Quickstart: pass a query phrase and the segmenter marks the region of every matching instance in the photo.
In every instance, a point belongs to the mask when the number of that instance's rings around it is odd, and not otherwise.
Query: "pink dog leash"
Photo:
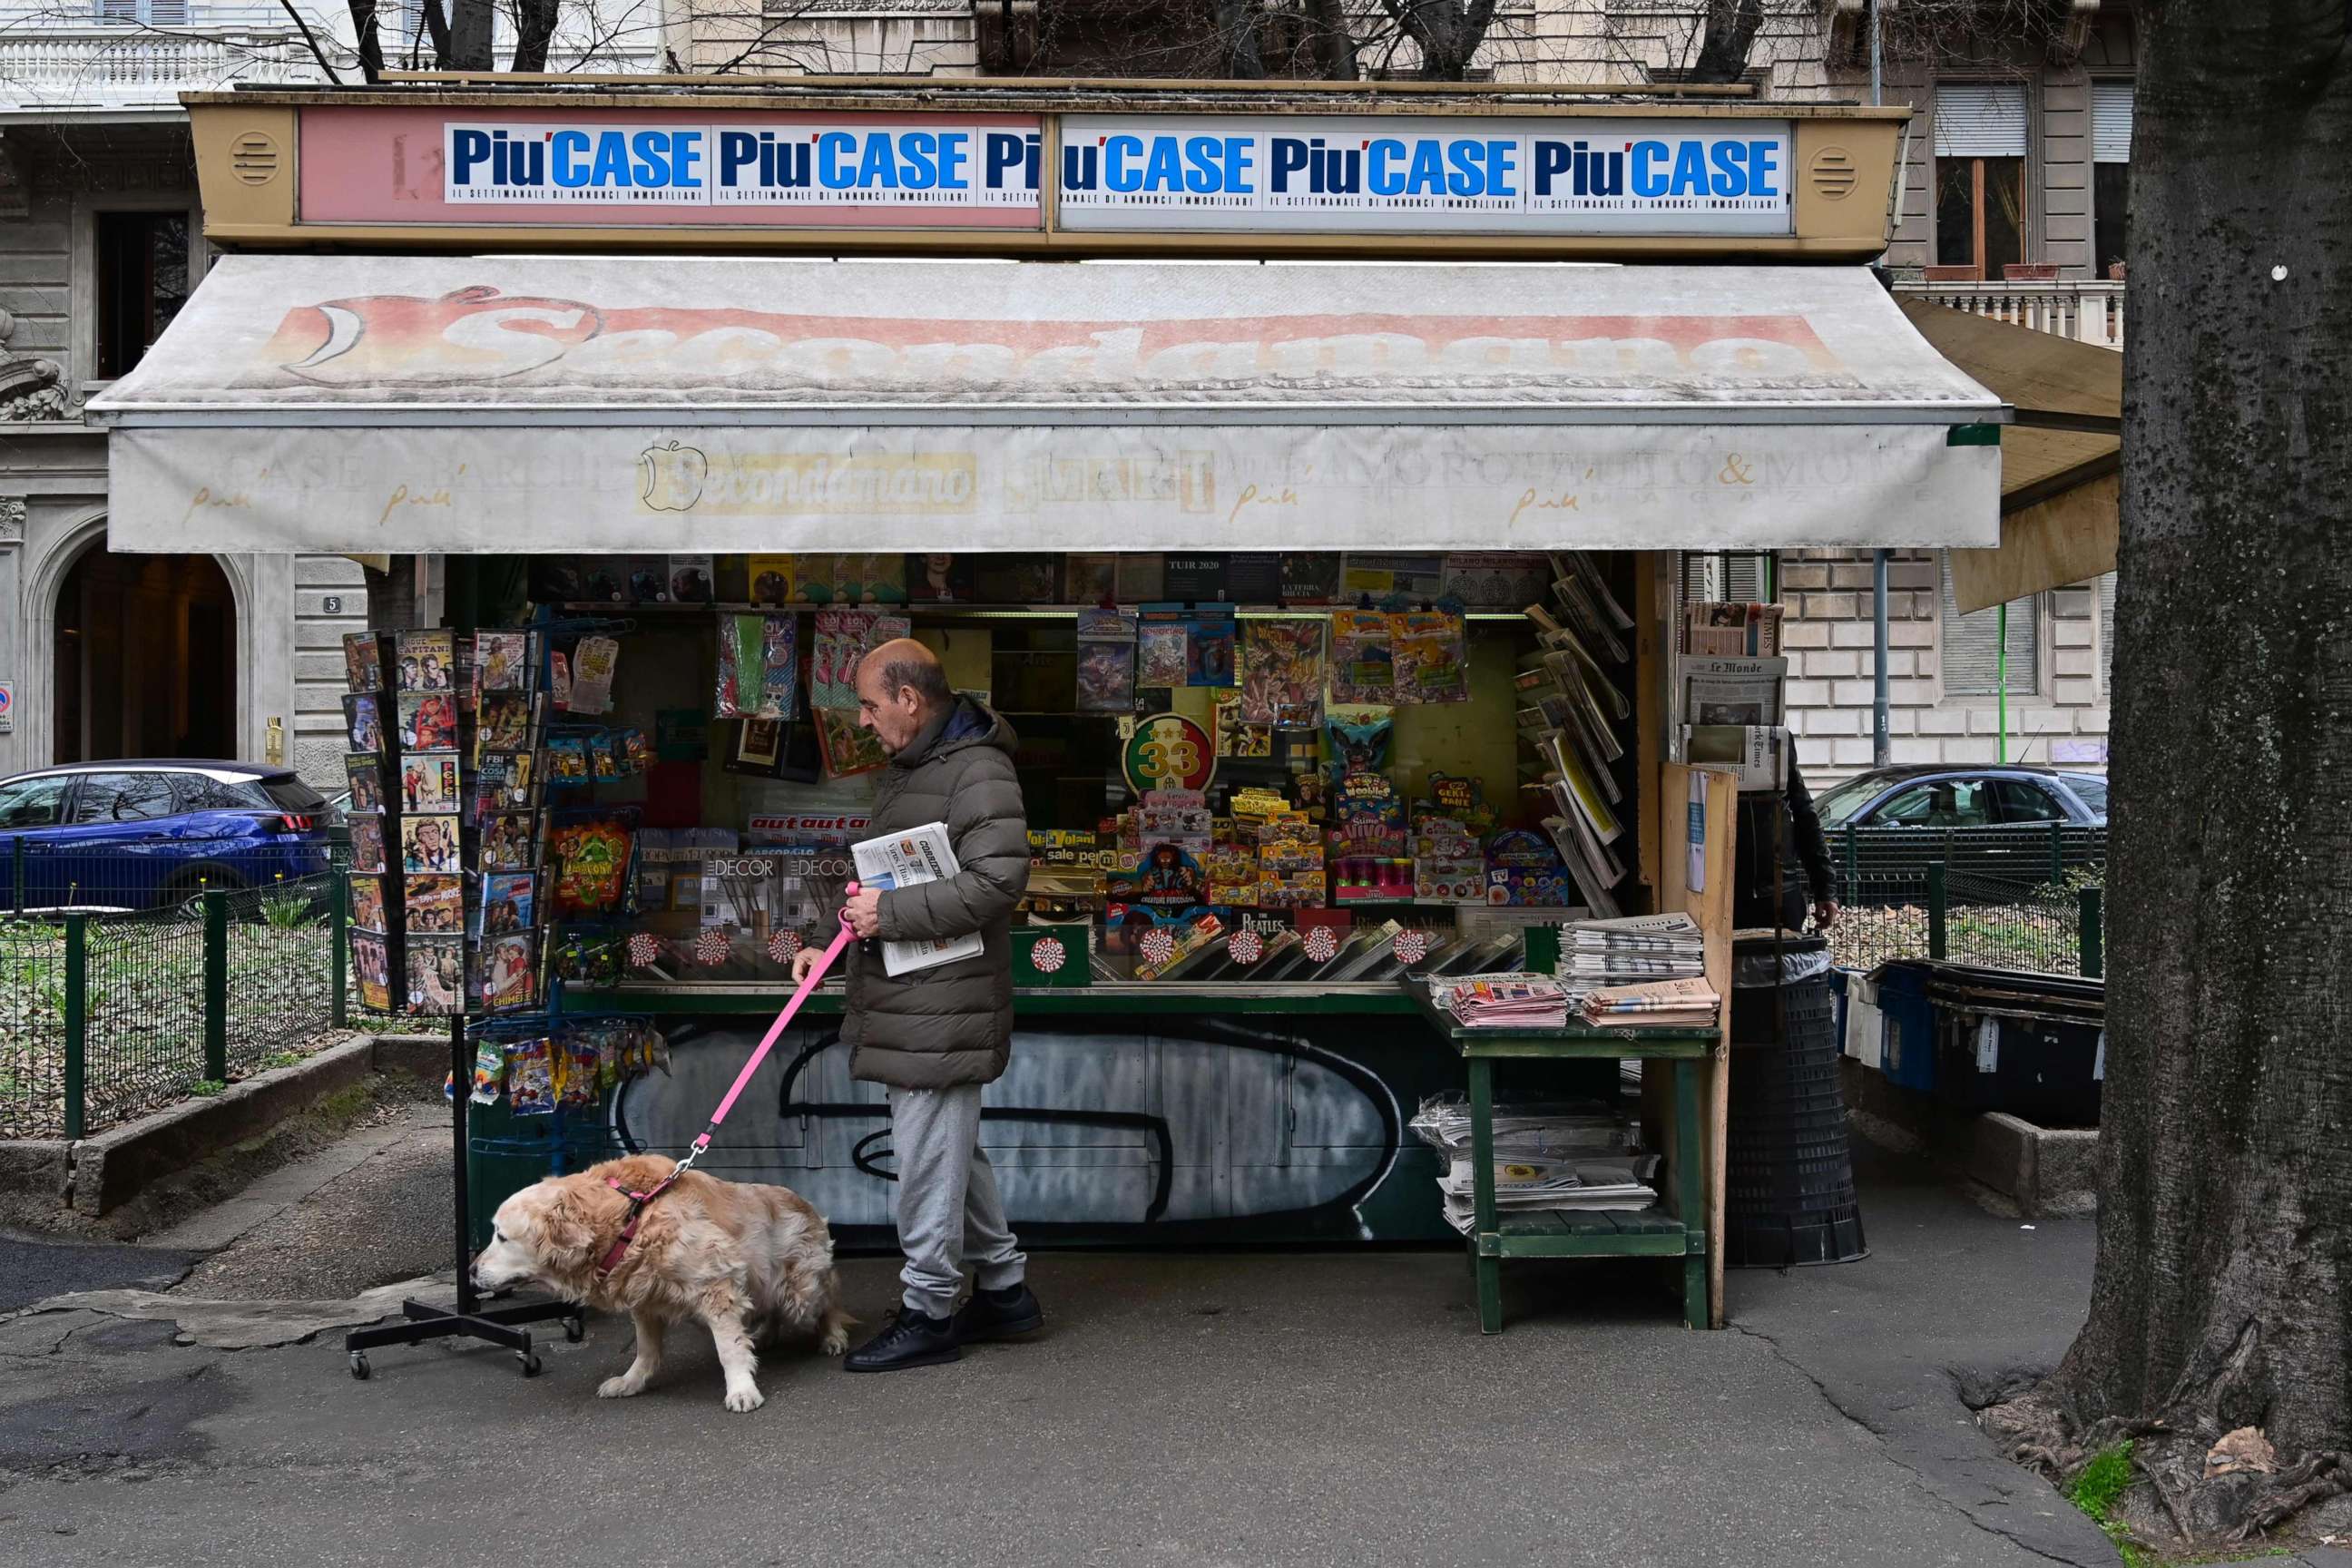
[[[607,1275],[618,1265],[634,1238],[646,1207],[681,1178],[709,1146],[717,1131],[778,1039],[855,935],[845,905],[839,912],[839,931],[796,988],[711,1115],[706,1130],[696,1138],[689,1151],[655,1187],[644,1193],[630,1192],[617,1179],[607,1177],[607,1185],[629,1198],[630,1210],[622,1231],[597,1268],[600,1276]],[[854,880],[845,885],[845,896],[855,896],[860,889]]]

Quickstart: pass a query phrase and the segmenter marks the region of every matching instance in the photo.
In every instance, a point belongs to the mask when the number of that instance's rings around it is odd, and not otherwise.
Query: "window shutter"
[[[1935,153],[1939,157],[2022,157],[2028,153],[2028,119],[2024,87],[2016,83],[1939,82],[1936,89],[1934,110]]]
[[[2099,80],[2092,82],[2092,153],[2094,162],[2121,163],[2129,162],[2134,111],[2134,83],[2127,81]]]
[[[1957,611],[1948,552],[1942,556],[1940,576],[1941,669],[1946,696],[1990,696],[2000,691],[2000,614],[1995,606],[1963,616]],[[2008,689],[2011,693],[2031,693],[2038,689],[2038,605],[2035,596],[2030,595],[2012,601],[2008,607]]]

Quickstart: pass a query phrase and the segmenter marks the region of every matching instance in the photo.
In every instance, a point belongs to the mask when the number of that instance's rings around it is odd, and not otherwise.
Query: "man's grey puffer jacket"
[[[877,788],[869,833],[875,837],[944,822],[961,869],[951,879],[881,894],[880,935],[885,942],[936,939],[981,932],[984,945],[981,955],[893,978],[886,974],[881,954],[851,945],[843,1037],[853,1047],[852,1077],[895,1087],[929,1089],[993,1081],[1009,1061],[1013,1011],[1009,931],[1013,910],[1027,886],[1029,857],[1024,804],[1013,760],[1014,731],[999,715],[961,696],[890,763]]]

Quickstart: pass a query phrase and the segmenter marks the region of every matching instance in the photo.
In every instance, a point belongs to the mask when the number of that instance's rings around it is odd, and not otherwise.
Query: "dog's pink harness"
[[[840,929],[786,1003],[714,1111],[705,1131],[696,1138],[688,1154],[654,1187],[643,1193],[630,1191],[617,1178],[606,1177],[608,1186],[628,1197],[630,1207],[622,1230],[597,1267],[600,1279],[617,1268],[634,1239],[646,1208],[682,1177],[709,1145],[718,1130],[779,1037],[855,935],[846,906],[839,912]],[[857,882],[847,883],[845,894],[854,897],[859,890]]]

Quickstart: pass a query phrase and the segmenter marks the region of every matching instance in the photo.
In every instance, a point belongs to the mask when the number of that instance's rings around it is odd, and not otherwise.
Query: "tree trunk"
[[[1215,16],[1223,57],[1223,74],[1230,79],[1259,79],[1266,76],[1257,33],[1261,9],[1255,0],[1216,0]]]
[[[1307,0],[1307,16],[1313,32],[1312,39],[1313,52],[1320,76],[1328,80],[1360,80],[1354,37],[1341,0]]]
[[[348,9],[353,25],[356,54],[363,79],[371,84],[379,81],[385,65],[378,22],[376,0],[348,0]]]
[[[445,59],[446,68],[463,71],[488,71],[495,68],[492,0],[451,0]]]
[[[2185,1434],[2262,1426],[2285,1460],[2352,1445],[2352,562],[2344,521],[2352,473],[2352,100],[2344,0],[2142,0],[2133,154],[2121,542],[2112,753],[2111,923],[2098,1250],[2089,1319],[2051,1385],[2080,1427],[2155,1418]]]
[[[1707,0],[1699,54],[1688,79],[1696,82],[1727,83],[1738,80],[1747,69],[1754,38],[1763,18],[1763,0]]]
[[[516,10],[517,33],[515,48],[510,68],[517,72],[544,72],[551,37],[559,18],[559,0],[518,0]]]

